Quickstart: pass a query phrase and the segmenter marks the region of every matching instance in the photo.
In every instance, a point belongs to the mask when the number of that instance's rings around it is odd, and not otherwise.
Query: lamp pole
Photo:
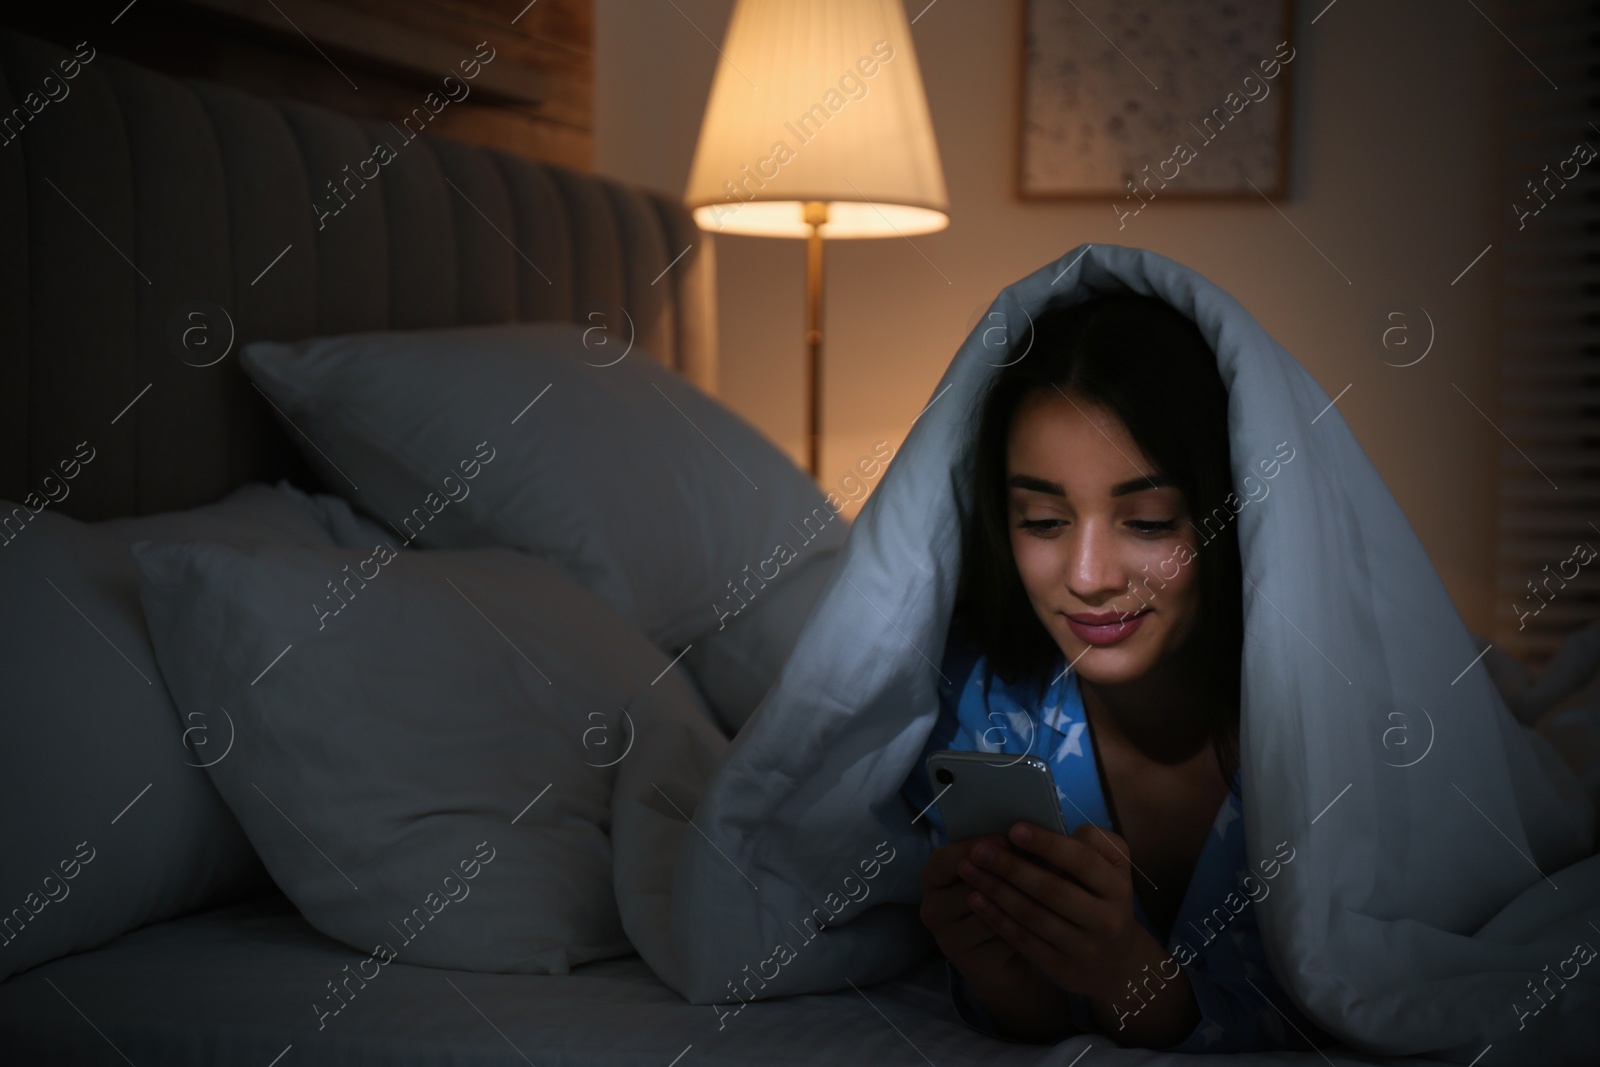
[[[822,379],[822,362],[823,268],[824,240],[819,229],[828,220],[828,204],[822,201],[805,201],[804,206],[804,220],[810,229],[807,238],[807,326],[806,333],[808,357],[807,455],[809,472],[815,481],[820,475]]]

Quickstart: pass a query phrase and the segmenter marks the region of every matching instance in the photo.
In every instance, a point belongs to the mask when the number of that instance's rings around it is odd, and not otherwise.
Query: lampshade
[[[702,228],[718,232],[804,238],[810,233],[802,205],[811,200],[828,204],[828,215],[819,232],[829,239],[913,235],[946,227],[947,194],[917,60],[901,0],[739,0],[730,20],[697,145],[685,200]]]

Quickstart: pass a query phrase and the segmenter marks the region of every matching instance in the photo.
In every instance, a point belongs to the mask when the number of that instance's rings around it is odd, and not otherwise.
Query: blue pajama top
[[[1252,898],[1263,899],[1273,888],[1265,872],[1279,873],[1280,867],[1270,859],[1251,872],[1246,857],[1240,774],[1236,773],[1193,871],[1165,948],[1186,973],[1200,1010],[1201,1020],[1183,1041],[1155,1051],[1225,1053],[1311,1047],[1309,1034],[1326,1036],[1299,1012],[1278,984],[1266,958]],[[1054,777],[1067,832],[1086,822],[1112,829],[1076,672],[1061,672],[1036,706],[1029,686],[1007,684],[993,674],[988,663],[953,624],[941,671],[951,684],[940,683],[940,715],[922,755],[903,788],[904,799],[930,824],[936,847],[948,842],[924,763],[929,754],[942,749],[1030,754],[1043,758]],[[949,968],[951,995],[962,1018],[975,1029],[999,1037],[997,1027],[952,964]],[[1101,1032],[1089,996],[1069,993],[1072,1026],[1079,1033]],[[1136,920],[1160,941],[1160,934],[1135,894],[1134,909]],[[1143,1004],[1131,990],[1117,1002],[1132,1015]]]

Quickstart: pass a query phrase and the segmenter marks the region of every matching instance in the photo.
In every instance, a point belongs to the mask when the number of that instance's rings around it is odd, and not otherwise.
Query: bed
[[[312,493],[338,478],[316,464],[230,354],[251,343],[378,331],[547,323],[626,329],[670,373],[713,392],[716,364],[713,244],[675,200],[591,176],[424,136],[377,180],[345,185],[337,217],[316,226],[325,190],[387,130],[321,109],[165,77],[104,56],[78,57],[68,99],[33,110],[27,95],[73,60],[63,49],[11,33],[0,34],[0,114],[21,107],[32,115],[0,151],[0,209],[7,238],[0,250],[0,497],[19,501],[92,440],[94,476],[75,481],[53,510],[79,521],[124,520],[208,504],[245,485],[283,480]],[[318,930],[284,894],[257,878],[204,901],[24,969],[0,983],[0,1059],[13,1063],[486,1065],[490,1064],[657,1065],[720,1063],[1138,1064],[1188,1062],[1083,1038],[1052,1048],[997,1042],[963,1025],[952,1011],[943,961],[928,955],[883,982],[754,1002],[734,1016],[682,997],[636,954],[575,964],[568,973],[512,974],[393,961],[330,1021],[312,1003],[364,954]],[[1399,1063],[1329,1046],[1316,1053],[1247,1055],[1248,1063]],[[38,818],[47,820],[52,797],[31,797]],[[67,786],[80,771],[68,759],[57,774]],[[14,616],[7,641],[26,636]]]

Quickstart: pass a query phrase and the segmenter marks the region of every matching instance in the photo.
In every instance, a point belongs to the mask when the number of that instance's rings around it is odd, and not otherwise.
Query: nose
[[[1115,550],[1110,522],[1090,517],[1084,519],[1063,539],[1065,576],[1065,584],[1069,592],[1083,604],[1093,607],[1109,607],[1109,601],[1128,588],[1131,583]]]

